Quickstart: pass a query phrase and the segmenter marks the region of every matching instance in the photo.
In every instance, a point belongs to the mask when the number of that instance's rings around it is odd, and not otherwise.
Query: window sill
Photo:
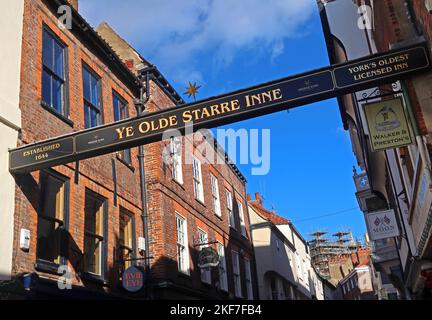
[[[189,279],[190,279],[191,275],[190,274],[190,270],[189,272],[178,270],[178,272],[179,276]]]
[[[203,206],[206,207],[206,206],[203,201],[197,198],[194,199]]]
[[[223,221],[222,215],[219,215],[215,213],[214,215],[217,217],[215,218],[217,218],[221,221]]]
[[[208,287],[212,287],[212,283],[206,282],[201,280],[201,284],[204,286]]]
[[[35,263],[34,264],[35,269],[38,271],[56,275],[61,275],[64,273],[60,273],[58,269],[59,269],[60,265],[55,263],[43,260],[37,259]]]
[[[179,181],[173,178],[172,177],[172,181],[176,183],[174,184],[176,184],[184,190],[185,190],[185,188],[182,182]]]
[[[104,286],[108,285],[108,283],[107,281],[103,279],[103,277],[98,275],[87,272],[84,272],[80,274],[80,277],[81,279],[96,283]]]
[[[74,125],[73,121],[61,114],[56,111],[51,107],[43,101],[41,99],[40,103],[43,108],[61,120],[67,124],[71,127],[74,127]]]
[[[135,172],[135,168],[133,167],[131,163],[129,163],[122,158],[117,152],[116,155],[116,159],[131,170],[133,172]]]

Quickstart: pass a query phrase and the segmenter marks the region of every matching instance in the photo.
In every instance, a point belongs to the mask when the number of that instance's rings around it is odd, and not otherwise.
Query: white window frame
[[[249,300],[253,300],[253,290],[252,281],[251,264],[249,259],[248,258],[244,258],[245,270],[245,277],[247,293],[247,299]]]
[[[188,244],[187,220],[187,219],[176,212],[176,221],[177,253],[178,271],[189,275],[190,273],[189,247]],[[182,231],[182,239],[180,239],[179,232]],[[180,252],[180,246],[182,246],[182,250]],[[183,230],[179,230],[180,226]]]
[[[203,203],[204,203],[203,181],[202,177],[201,162],[199,159],[194,156],[193,157],[193,166],[192,170],[193,172],[194,190],[194,194],[196,199]]]
[[[182,157],[182,146],[181,137],[171,137],[170,148],[171,157],[172,161],[172,178],[176,181],[181,184],[183,184],[183,178]]]
[[[240,222],[241,231],[241,235],[247,238],[246,226],[245,223],[244,210],[243,205],[241,201],[237,200],[238,209]]]
[[[219,193],[218,180],[215,175],[211,174],[211,181],[212,197],[213,209],[216,215],[220,217],[221,217],[222,214],[221,213],[220,198]]]
[[[232,253],[233,276],[234,282],[234,292],[236,297],[241,298],[242,298],[241,278],[240,269],[240,264],[239,253],[233,250]]]
[[[227,270],[225,252],[225,248],[223,244],[219,242],[217,244],[217,249],[219,256],[220,261],[219,264],[218,268],[219,272],[219,288],[224,291],[228,293],[228,285]]]
[[[200,246],[199,245],[200,250],[201,250],[206,247],[208,247],[208,233],[201,229],[198,229],[198,235]],[[211,270],[209,269],[202,269],[200,268],[201,277],[201,281],[204,283],[211,284]]]
[[[228,190],[226,190],[226,198],[228,215],[229,227],[234,228],[232,229],[236,230],[234,213],[233,208],[233,200],[232,193]]]

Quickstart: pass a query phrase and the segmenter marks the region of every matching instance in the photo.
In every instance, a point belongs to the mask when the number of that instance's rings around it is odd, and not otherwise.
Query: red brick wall
[[[22,132],[20,144],[25,144],[84,129],[82,79],[81,69],[83,61],[90,66],[101,78],[104,123],[113,122],[112,91],[113,89],[128,102],[131,116],[135,112],[131,90],[118,79],[109,68],[78,39],[71,31],[58,29],[55,17],[41,1],[26,0],[24,11],[21,87],[20,100],[20,108],[22,112]],[[108,258],[109,278],[118,280],[114,254],[119,232],[119,207],[123,206],[135,214],[137,237],[143,234],[140,216],[141,208],[137,154],[136,147],[132,152],[132,169],[118,160],[115,154],[109,154],[80,162],[78,182],[75,184],[75,163],[55,167],[54,170],[68,177],[70,181],[69,233],[77,250],[83,252],[84,204],[85,187],[108,199]],[[70,116],[73,126],[41,107],[42,47],[42,29],[45,23],[67,47],[68,56],[67,65]],[[13,272],[33,272],[36,256],[37,215],[39,188],[39,172],[17,177]],[[21,228],[31,229],[31,247],[28,253],[19,249],[19,232]],[[114,184],[112,172],[112,158],[116,161],[118,184],[118,206],[113,206],[114,192]],[[74,283],[80,283],[79,277],[73,277]],[[42,277],[53,277],[52,275],[41,273]]]
[[[193,244],[198,241],[198,228],[207,232],[209,241],[219,241],[225,245],[228,271],[231,267],[230,258],[232,249],[243,249],[244,257],[249,257],[253,269],[253,255],[250,243],[249,220],[247,212],[246,191],[246,186],[227,164],[206,164],[204,156],[195,149],[195,153],[202,163],[202,170],[204,194],[204,205],[194,198],[192,164],[185,164],[185,142],[192,143],[192,136],[182,137],[183,186],[172,179],[172,168],[169,163],[163,170],[162,152],[164,147],[168,147],[169,141],[145,145],[145,159],[146,177],[148,184],[149,201],[148,205],[150,220],[150,250],[153,257],[153,276],[155,281],[168,279],[178,284],[198,290],[209,290],[209,286],[200,282],[200,270],[196,267],[197,249]],[[177,271],[177,244],[175,218],[176,211],[187,219],[190,257],[191,273],[190,277],[184,276]],[[229,190],[236,199],[243,204],[243,208],[248,239],[240,235],[240,224],[237,210],[235,214],[237,231],[230,229],[225,197],[225,190]],[[173,106],[173,103],[153,81],[151,87],[151,97],[147,105],[147,110],[151,112]],[[210,172],[218,179],[219,193],[221,205],[222,219],[215,215],[212,204]],[[230,292],[234,292],[233,285],[232,273],[230,270],[228,276]],[[193,144],[196,148],[202,141],[198,141]],[[215,272],[212,277],[218,278]],[[215,244],[211,245],[216,248]]]
[[[236,200],[242,201],[247,232],[250,239],[245,186],[231,168],[224,164],[202,165],[205,206],[195,200],[193,192],[192,165],[183,165],[183,187],[172,180],[170,166],[163,167],[162,151],[167,141],[145,145],[145,172],[148,192],[149,240],[153,280],[170,280],[180,285],[198,290],[214,288],[204,286],[200,280],[200,272],[193,266],[196,261],[196,249],[193,244],[197,239],[198,226],[208,232],[209,241],[218,240],[225,244],[230,292],[234,291],[230,260],[232,247],[249,258],[253,269],[253,253],[249,240],[240,235],[240,223],[236,214],[238,232],[229,229],[225,197],[225,188],[231,191]],[[25,0],[20,107],[22,111],[22,139],[20,145],[84,129],[82,80],[81,69],[84,61],[102,78],[103,113],[104,123],[113,122],[112,89],[118,92],[129,104],[129,116],[135,116],[132,93],[96,55],[70,31],[58,29],[55,17],[41,1]],[[132,169],[118,160],[113,153],[79,162],[79,182],[74,182],[75,164],[62,165],[53,169],[70,178],[70,205],[69,232],[75,249],[82,254],[84,243],[84,205],[85,187],[108,199],[108,265],[110,282],[115,287],[118,272],[115,262],[114,251],[117,244],[119,225],[119,205],[123,206],[135,214],[136,238],[142,235],[140,188],[137,148],[132,149]],[[71,126],[41,107],[42,41],[42,27],[45,23],[66,45],[68,49],[69,102]],[[14,273],[35,271],[34,264],[36,257],[37,213],[39,194],[39,172],[17,177],[14,252]],[[187,217],[192,272],[190,277],[181,277],[177,271],[175,211]],[[151,112],[175,105],[153,81],[151,87],[151,97],[146,107]],[[212,207],[210,171],[218,178],[222,215],[222,220],[215,215]],[[31,247],[28,253],[19,249],[19,232],[21,228],[31,229]],[[113,206],[114,186],[111,161],[115,158],[117,169],[118,207]],[[39,273],[42,277],[57,278],[49,273]],[[74,283],[81,284],[80,278],[74,275]],[[244,268],[241,261],[242,276],[244,281]]]
[[[425,34],[425,36],[429,43],[432,41],[432,14],[427,11],[426,8],[424,1],[411,1],[412,3],[415,15],[418,21],[422,27],[422,29]]]

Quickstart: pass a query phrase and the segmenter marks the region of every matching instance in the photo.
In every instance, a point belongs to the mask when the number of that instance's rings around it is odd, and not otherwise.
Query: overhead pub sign
[[[182,105],[137,117],[74,133],[10,150],[10,165],[9,169],[11,173],[29,172],[57,165],[76,161],[160,140],[166,130],[175,129],[183,133],[188,126],[194,131],[203,128],[210,128],[288,109],[372,87],[385,84],[411,76],[416,73],[430,70],[431,65],[427,47],[425,43],[415,45],[315,70],[199,101]]]
[[[400,147],[411,144],[412,142],[411,132],[409,128],[407,118],[405,114],[402,98],[397,98],[371,103],[364,105],[364,109],[368,126],[371,145],[373,151],[377,151],[382,150]]]

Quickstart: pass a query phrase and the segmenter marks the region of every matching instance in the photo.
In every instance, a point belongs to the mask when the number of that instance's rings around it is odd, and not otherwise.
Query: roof
[[[123,38],[105,21],[102,21],[95,30],[100,33],[105,29],[107,30],[121,42],[134,52],[139,60],[141,60],[143,67],[141,70],[137,70],[138,77],[144,77],[147,72],[151,75],[153,81],[157,83],[173,102],[176,105],[180,104],[184,104],[184,101],[175,89],[158,69],[155,65],[141,55],[128,41]]]
[[[132,89],[133,93],[137,96],[140,94],[141,84],[140,80],[131,72],[114,51],[97,33],[89,24],[78,12],[73,6],[70,6],[72,14],[72,27],[71,32],[79,35],[80,40],[86,43],[86,46],[104,62],[116,75],[119,79]],[[60,5],[69,5],[68,0],[45,0],[45,2],[51,9],[54,13],[58,15],[57,10]]]
[[[258,200],[253,200],[249,201],[249,203],[256,211],[260,216],[266,220],[271,222],[276,225],[290,224],[290,221],[287,219],[278,215],[273,212],[266,209],[262,207]]]
[[[367,263],[361,263],[358,265],[342,279],[338,282],[340,283],[344,283],[349,279],[356,273],[362,270],[366,270],[366,268],[369,272],[369,264]]]

